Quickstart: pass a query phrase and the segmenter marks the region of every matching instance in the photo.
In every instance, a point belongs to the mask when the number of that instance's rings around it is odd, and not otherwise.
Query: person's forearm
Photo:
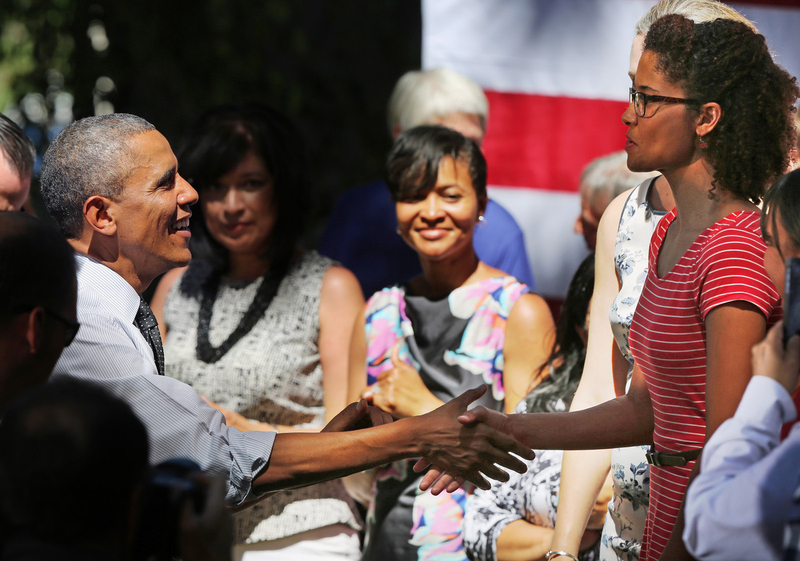
[[[533,561],[543,559],[545,555],[550,549],[550,545],[554,530],[535,525],[525,520],[520,519],[509,523],[500,533],[496,542],[496,555],[497,561]]]
[[[266,469],[254,481],[253,488],[257,495],[327,481],[397,460],[420,455],[421,451],[415,436],[419,430],[417,418],[411,418],[369,429],[347,432],[307,434],[300,433],[278,434]]]
[[[633,446],[647,444],[652,441],[653,423],[651,404],[637,404],[630,394],[585,410],[563,413],[517,414],[507,417],[503,430],[525,445],[535,449],[587,450]]]
[[[588,521],[596,502],[598,494],[610,469],[611,450],[566,451],[563,456],[558,506],[558,512],[552,545],[553,550],[566,551],[577,556]]]

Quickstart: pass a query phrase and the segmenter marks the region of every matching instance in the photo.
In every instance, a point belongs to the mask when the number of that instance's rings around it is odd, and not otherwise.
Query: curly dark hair
[[[653,24],[645,38],[644,50],[653,52],[657,58],[656,69],[670,81],[684,89],[688,97],[696,101],[689,108],[696,110],[704,103],[717,102],[723,111],[716,128],[705,137],[707,158],[714,168],[714,187],[720,187],[740,198],[758,203],[768,185],[786,170],[789,152],[795,140],[795,128],[792,116],[794,102],[800,93],[795,79],[773,61],[764,38],[742,23],[724,19],[696,24],[681,15],[673,14],[662,17]]]

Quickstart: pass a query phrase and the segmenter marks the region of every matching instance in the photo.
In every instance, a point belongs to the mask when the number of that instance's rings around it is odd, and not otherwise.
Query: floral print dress
[[[505,482],[494,481],[490,490],[476,490],[468,505],[464,520],[464,544],[470,559],[474,561],[497,561],[497,539],[508,524],[517,520],[525,520],[534,525],[551,529],[555,527],[563,452],[559,450],[535,450],[536,456],[533,461],[525,461],[528,470],[523,474],[509,471],[509,480]],[[546,380],[528,394],[515,408],[515,413],[567,412],[578,384],[577,380],[566,385],[560,396],[549,392],[544,405],[538,397],[547,384]],[[581,561],[596,561],[598,557],[599,543],[580,554]],[[564,368],[569,371],[577,360],[571,356]]]
[[[609,316],[615,340],[621,352],[632,365],[627,376],[629,385],[633,367],[633,358],[628,342],[630,327],[648,271],[648,256],[650,240],[657,225],[666,213],[653,210],[648,200],[649,193],[657,178],[647,180],[635,188],[628,197],[620,219],[614,250],[615,266],[621,288],[610,309]],[[601,542],[601,561],[636,561],[639,557],[647,512],[649,496],[650,470],[644,454],[649,446],[626,447],[612,450],[611,467],[614,493],[605,522]]]
[[[528,292],[528,287],[512,277],[497,277],[459,287],[444,298],[432,299],[409,294],[404,286],[387,288],[373,295],[367,303],[365,315],[368,384],[374,383],[381,372],[392,368],[391,353],[396,343],[400,342],[399,358],[417,370],[428,388],[437,398],[446,402],[483,382],[491,388],[477,403],[501,411],[504,400],[503,380],[505,328],[510,311],[520,296]],[[410,560],[467,560],[462,544],[462,518],[473,488],[468,485],[453,494],[443,493],[438,496],[419,492],[418,485],[422,475],[413,471],[414,459],[391,463],[378,470],[373,491],[373,500],[369,509],[363,559],[379,561]]]

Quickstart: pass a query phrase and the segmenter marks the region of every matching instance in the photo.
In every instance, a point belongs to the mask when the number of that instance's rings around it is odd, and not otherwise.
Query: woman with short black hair
[[[535,370],[547,360],[555,327],[547,304],[517,279],[478,260],[473,245],[473,230],[480,227],[486,207],[486,162],[477,144],[454,130],[439,126],[421,126],[401,133],[396,140],[387,161],[387,184],[396,203],[398,233],[419,256],[423,274],[402,285],[384,288],[369,299],[363,316],[357,320],[352,342],[349,398],[356,399],[362,394],[375,405],[399,418],[424,414],[472,387],[485,384],[491,388],[480,400],[485,406],[510,412],[525,395]],[[378,470],[369,514],[364,559],[384,561],[414,559],[467,559],[462,547],[461,526],[464,506],[472,487],[436,496],[416,490],[420,475],[412,471],[412,461],[401,461]]]

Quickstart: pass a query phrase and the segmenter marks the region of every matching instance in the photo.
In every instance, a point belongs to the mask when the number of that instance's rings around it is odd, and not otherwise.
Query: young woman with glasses
[[[571,407],[572,411],[587,409],[624,394],[632,373],[633,359],[628,342],[629,328],[646,278],[648,249],[652,234],[660,221],[674,206],[671,190],[665,176],[658,176],[619,196],[610,204],[599,223],[597,238],[596,278],[593,296],[586,365]],[[607,508],[605,520],[602,524],[601,557],[602,561],[636,561],[639,557],[649,501],[650,468],[645,456],[648,446],[636,446],[605,450],[566,451],[563,459],[562,478],[552,550],[568,552],[577,555],[590,515],[596,507],[597,493],[609,473],[613,484],[613,497]],[[697,23],[712,21],[719,18],[742,22],[757,31],[752,23],[729,6],[715,0],[661,0],[643,15],[636,25],[628,73],[633,84],[643,49],[644,38],[653,23],[665,15],[680,14]]]
[[[649,248],[649,269],[628,337],[635,364],[628,394],[590,409],[564,414],[507,416],[480,408],[461,416],[464,423],[483,418],[534,448],[592,449],[653,443],[650,500],[641,559],[679,559],[686,555],[680,536],[682,499],[704,442],[733,413],[751,375],[750,349],[780,317],[780,299],[762,266],[765,247],[759,231],[758,203],[768,183],[785,170],[794,136],[791,108],[799,93],[794,79],[772,61],[764,38],[742,23],[722,19],[696,25],[681,15],[669,15],[655,22],[644,40],[644,50],[635,74],[634,89],[651,98],[635,94],[622,118],[628,129],[626,146],[629,167],[635,171],[660,171],[671,187],[676,207],[659,222]],[[548,558],[571,558],[571,554],[554,550]]]

